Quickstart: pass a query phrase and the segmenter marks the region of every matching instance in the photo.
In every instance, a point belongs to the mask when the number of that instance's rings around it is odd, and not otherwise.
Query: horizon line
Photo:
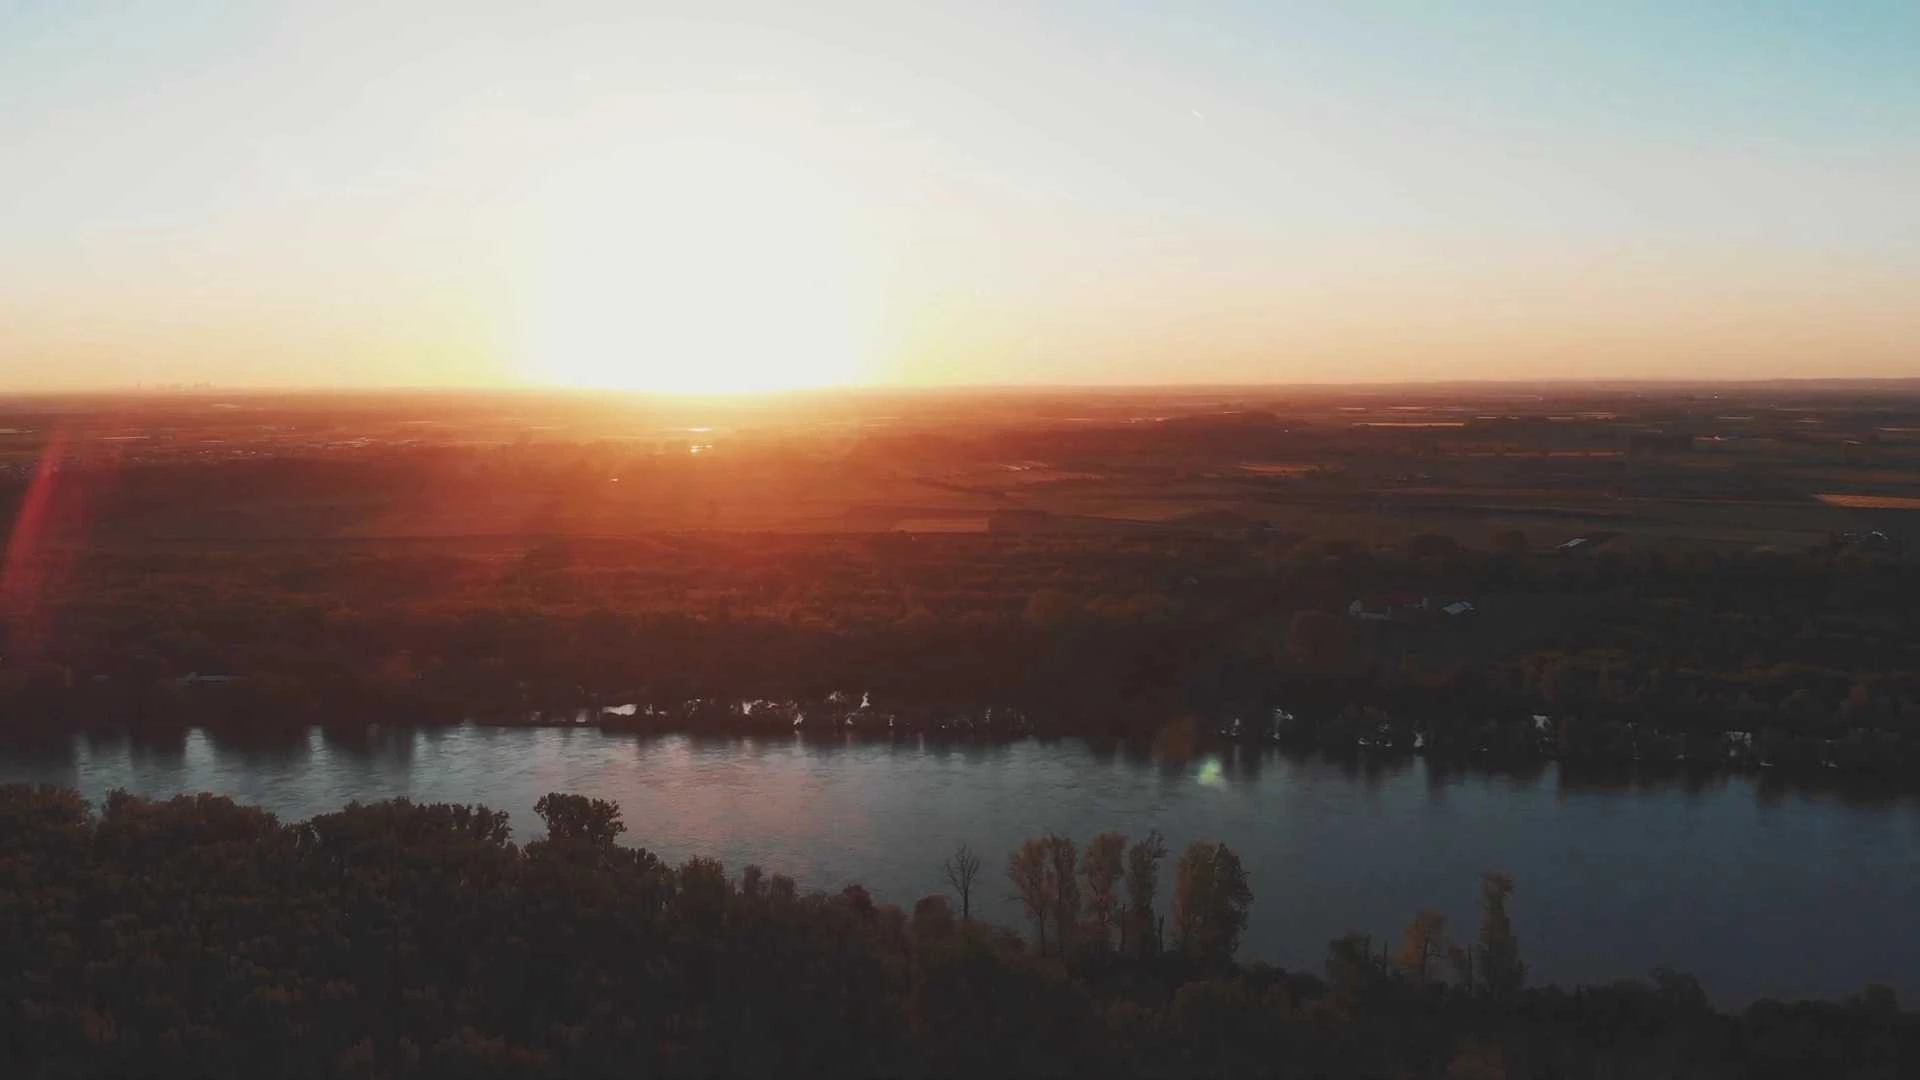
[[[1301,380],[1278,382],[951,383],[865,383],[766,390],[691,392],[631,388],[513,384],[407,384],[331,386],[311,384],[163,384],[159,386],[0,388],[0,399],[261,396],[473,395],[644,398],[685,401],[737,401],[861,394],[909,395],[955,393],[1007,394],[1066,393],[1351,391],[1366,392],[1428,388],[1501,388],[1769,387],[1859,385],[1868,386],[1912,385],[1920,389],[1920,374],[1891,376],[1778,376],[1755,378],[1700,376],[1560,376],[1375,380]]]

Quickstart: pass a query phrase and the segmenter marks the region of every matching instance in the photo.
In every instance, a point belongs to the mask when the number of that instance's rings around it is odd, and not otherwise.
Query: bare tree
[[[965,842],[960,842],[943,865],[944,879],[957,891],[962,903],[962,922],[970,922],[970,896],[982,864],[980,859]]]

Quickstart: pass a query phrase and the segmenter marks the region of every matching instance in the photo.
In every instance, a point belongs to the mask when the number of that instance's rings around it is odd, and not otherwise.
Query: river
[[[1388,763],[1337,762],[1244,746],[1170,763],[1133,750],[1072,740],[999,743],[611,735],[594,729],[462,727],[335,735],[317,730],[257,743],[196,731],[159,739],[88,735],[31,748],[0,748],[0,780],[70,785],[96,801],[117,787],[152,797],[211,790],[298,819],[359,799],[477,802],[511,812],[516,839],[541,835],[531,806],[546,791],[576,792],[619,801],[633,841],[675,862],[696,853],[722,858],[732,873],[751,862],[830,891],[855,880],[902,907],[942,886],[939,862],[956,841],[967,841],[987,859],[981,908],[990,918],[1019,925],[1000,868],[1020,839],[1054,829],[1083,842],[1098,831],[1163,832],[1174,849],[1192,839],[1222,839],[1244,857],[1256,898],[1241,957],[1319,971],[1326,941],[1350,930],[1395,938],[1418,907],[1441,909],[1456,936],[1472,935],[1479,873],[1496,868],[1516,879],[1515,926],[1533,981],[1600,982],[1640,976],[1662,964],[1697,976],[1717,1003],[1735,1007],[1759,997],[1841,996],[1884,981],[1910,1000],[1920,989],[1920,798],[1793,788],[1742,775],[1697,779],[1583,781],[1550,766],[1524,775],[1446,769],[1415,758]]]

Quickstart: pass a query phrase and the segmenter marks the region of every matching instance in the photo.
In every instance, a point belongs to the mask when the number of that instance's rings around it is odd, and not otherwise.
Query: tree
[[[970,900],[974,885],[981,867],[981,861],[965,842],[960,842],[942,866],[945,879],[959,895],[962,907],[961,917],[963,923],[970,922]]]
[[[1196,841],[1188,845],[1177,862],[1174,913],[1178,946],[1184,954],[1207,962],[1224,963],[1231,960],[1246,925],[1252,894],[1241,860],[1223,844]]]
[[[1159,866],[1168,853],[1163,838],[1156,828],[1128,850],[1125,886],[1128,894],[1128,910],[1123,917],[1123,949],[1126,927],[1130,924],[1134,929],[1138,950],[1144,954],[1159,944],[1154,906],[1158,885]]]
[[[1514,882],[1503,873],[1484,874],[1480,901],[1482,914],[1476,965],[1482,984],[1489,995],[1498,999],[1505,999],[1518,992],[1524,984],[1526,971],[1507,911],[1507,900],[1514,888]]]
[[[1025,619],[1036,626],[1048,629],[1057,628],[1076,617],[1081,609],[1080,602],[1070,594],[1056,587],[1047,587],[1036,591],[1030,597],[1024,611]]]
[[[1447,948],[1447,958],[1454,971],[1459,986],[1469,993],[1475,992],[1477,985],[1477,973],[1475,969],[1475,957],[1476,947],[1470,944],[1465,946],[1451,945]]]
[[[784,906],[792,905],[798,901],[798,890],[796,882],[791,876],[776,873],[770,876],[768,882],[768,896],[771,902]]]
[[[1445,1074],[1446,1080],[1506,1080],[1511,1075],[1507,1068],[1505,1054],[1497,1043],[1478,1038],[1470,1038],[1464,1042],[1451,1061]]]
[[[1109,943],[1119,901],[1118,891],[1125,868],[1126,836],[1116,832],[1106,832],[1090,840],[1082,861],[1082,870],[1086,885],[1086,915],[1103,948]]]
[[[932,894],[919,899],[912,908],[911,929],[916,938],[923,940],[945,937],[951,935],[954,923],[950,905],[944,895]]]
[[[732,889],[721,863],[714,859],[697,856],[689,859],[678,868],[675,907],[689,925],[695,928],[704,936],[710,938],[718,934],[724,922],[727,905]]]
[[[1048,869],[1049,853],[1045,839],[1028,839],[1010,857],[1007,874],[1014,889],[1013,898],[1020,902],[1029,919],[1035,924],[1039,951],[1044,955],[1046,951],[1046,923],[1052,911],[1051,876]]]
[[[843,887],[838,899],[865,920],[871,921],[876,917],[877,909],[870,892],[864,885],[853,883]]]
[[[1733,1017],[1716,1012],[1695,979],[1660,969],[1645,983],[1522,992],[1493,1008],[1394,991],[1386,956],[1359,934],[1329,944],[1324,979],[1263,965],[1039,960],[1013,931],[957,933],[945,893],[922,899],[909,919],[856,888],[796,898],[792,879],[743,870],[736,893],[718,862],[695,857],[674,871],[640,848],[543,840],[522,849],[509,842],[506,815],[480,807],[377,801],[291,823],[208,794],[155,801],[112,793],[95,816],[75,792],[0,784],[0,1017],[0,1077],[201,1076],[223,1080],[287,1072],[364,1076],[877,1075],[1509,1076],[1906,1076],[1919,1020],[1884,986],[1828,1004],[1761,1001]],[[1483,887],[1489,930],[1464,952],[1517,953],[1502,916],[1512,883],[1492,875]],[[1041,884],[1054,882],[1060,847],[1048,836],[1030,844]],[[1422,912],[1404,955],[1429,957],[1441,921]],[[1205,867],[1230,861],[1217,845],[1199,845]]]
[[[612,844],[617,836],[625,831],[620,808],[616,803],[574,794],[550,793],[537,800],[535,811],[546,823],[550,840],[581,840],[596,844]]]
[[[1284,646],[1287,657],[1300,668],[1312,672],[1324,672],[1339,666],[1344,655],[1345,625],[1338,616],[1320,610],[1300,610],[1293,615],[1287,627]]]
[[[1430,909],[1419,911],[1408,926],[1400,949],[1394,956],[1394,963],[1417,985],[1425,985],[1429,979],[1436,961],[1445,955],[1445,918],[1440,912]]]
[[[1047,869],[1053,904],[1057,948],[1064,954],[1071,943],[1079,913],[1080,901],[1077,846],[1070,838],[1056,834],[1049,834],[1044,838],[1047,854]]]
[[[1369,936],[1356,933],[1349,933],[1328,944],[1324,965],[1325,976],[1335,999],[1345,1008],[1351,1010],[1358,1009],[1366,999],[1368,989],[1375,980],[1377,972],[1376,959],[1372,951],[1372,941]]]

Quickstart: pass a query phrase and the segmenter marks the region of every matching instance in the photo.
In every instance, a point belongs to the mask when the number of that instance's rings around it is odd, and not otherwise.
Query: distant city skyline
[[[1920,4],[1890,3],[1281,2],[852,3],[178,3],[144,6],[0,1],[0,392],[201,384],[227,388],[607,386],[659,391],[752,391],[825,385],[1159,385],[1563,379],[1906,378],[1920,365]]]

